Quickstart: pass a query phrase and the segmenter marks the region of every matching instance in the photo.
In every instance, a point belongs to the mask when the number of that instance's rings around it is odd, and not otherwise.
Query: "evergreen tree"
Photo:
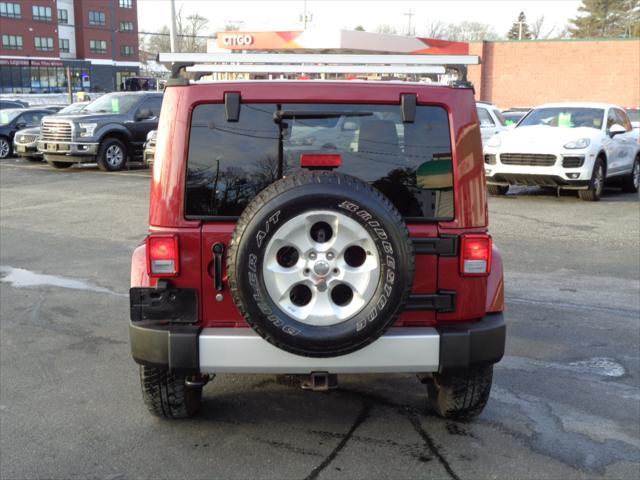
[[[507,38],[512,40],[527,39],[531,39],[532,35],[529,27],[526,21],[526,16],[524,12],[520,12],[517,22],[514,22],[511,28],[507,34]]]
[[[572,37],[582,38],[593,37],[630,37],[640,35],[640,0],[583,0],[581,5],[578,9],[578,15],[570,21],[569,31]]]

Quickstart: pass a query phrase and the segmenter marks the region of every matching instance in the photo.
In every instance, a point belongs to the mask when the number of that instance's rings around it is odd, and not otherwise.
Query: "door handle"
[[[214,243],[212,246],[213,261],[214,275],[214,287],[217,292],[221,292],[223,290],[222,271],[222,263],[224,251],[224,244],[220,243]]]

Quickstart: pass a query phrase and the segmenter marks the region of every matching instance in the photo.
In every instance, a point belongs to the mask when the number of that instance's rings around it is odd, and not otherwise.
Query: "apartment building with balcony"
[[[0,93],[59,92],[67,91],[68,76],[74,91],[112,91],[121,89],[125,78],[138,75],[139,71],[137,0],[0,0]]]

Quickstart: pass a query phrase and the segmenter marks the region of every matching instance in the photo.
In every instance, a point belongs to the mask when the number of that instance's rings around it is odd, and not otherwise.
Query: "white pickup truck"
[[[638,131],[634,131],[627,115],[622,108],[612,104],[596,103],[553,103],[539,106],[531,110],[515,127],[492,136],[484,145],[485,171],[489,193],[499,196],[507,193],[510,185],[526,185],[578,190],[579,198],[589,201],[599,201],[605,183],[620,185],[626,192],[637,192],[640,179],[640,147]]]

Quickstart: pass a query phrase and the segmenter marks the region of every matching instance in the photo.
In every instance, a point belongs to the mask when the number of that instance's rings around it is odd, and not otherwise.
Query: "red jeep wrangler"
[[[253,81],[221,83],[179,83],[167,87],[160,119],[152,183],[148,238],[133,252],[130,299],[130,338],[133,357],[140,365],[143,399],[152,413],[168,418],[187,417],[197,412],[204,384],[218,373],[256,373],[304,375],[304,385],[320,391],[335,385],[339,373],[413,372],[426,385],[431,406],[442,417],[466,419],[479,414],[489,398],[493,366],[504,354],[503,277],[501,258],[487,232],[487,207],[481,140],[472,90],[410,83]]]

